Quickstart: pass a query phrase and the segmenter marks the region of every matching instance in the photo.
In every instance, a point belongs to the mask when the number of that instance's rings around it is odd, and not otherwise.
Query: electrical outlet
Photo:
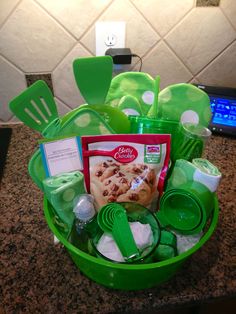
[[[116,38],[117,37],[113,34],[108,34],[106,38],[105,39],[105,45],[108,47],[114,47],[117,41]]]
[[[125,48],[125,29],[126,23],[124,22],[97,22],[96,25],[96,55],[98,56],[105,55],[106,50],[110,48]]]

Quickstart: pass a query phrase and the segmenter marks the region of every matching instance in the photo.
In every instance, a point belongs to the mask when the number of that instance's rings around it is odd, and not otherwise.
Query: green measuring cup
[[[160,200],[160,209],[157,213],[157,217],[162,225],[166,227],[167,226],[183,234],[196,234],[200,232],[204,227],[213,209],[214,205],[214,194],[202,184],[198,182],[193,181],[181,185],[177,188],[167,190],[163,195]]]
[[[107,205],[103,206],[100,210],[98,214],[97,220],[99,226],[104,232],[111,233],[121,253],[126,261],[131,261],[136,258],[140,255],[132,234],[124,207],[119,204],[115,203],[110,203]]]

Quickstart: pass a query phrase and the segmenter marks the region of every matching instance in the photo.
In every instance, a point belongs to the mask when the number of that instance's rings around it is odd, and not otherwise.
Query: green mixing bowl
[[[189,257],[203,246],[206,241],[209,240],[215,229],[217,224],[219,212],[218,200],[215,196],[215,205],[210,226],[201,239],[196,245],[186,252],[165,261],[145,264],[127,264],[113,263],[90,255],[80,250],[68,242],[54,223],[53,216],[53,209],[49,202],[44,197],[44,211],[47,223],[48,223],[49,227],[54,234],[65,247],[76,265],[86,276],[100,284],[112,288],[124,290],[136,290],[153,287],[165,282],[173,276],[174,276],[176,272]]]
[[[148,224],[151,228],[153,239],[152,245],[148,247],[137,257],[128,261],[120,262],[123,263],[144,263],[152,260],[152,256],[160,241],[161,233],[160,225],[158,220],[154,214],[149,210],[143,206],[137,203],[129,202],[114,203],[120,205],[126,211],[127,219],[130,222],[138,221],[142,224]],[[95,237],[91,241],[92,248],[95,254],[94,255],[98,257],[106,259],[106,260],[114,262],[110,259],[97,250],[97,245],[100,239],[104,232],[99,228],[97,233]],[[110,219],[113,214],[109,207],[113,203],[109,203],[100,209],[98,215],[98,222],[103,209],[103,216],[101,216],[106,219],[106,225],[112,223]],[[122,235],[127,248],[130,248],[130,243],[128,244],[127,230],[122,229]],[[99,222],[103,222],[102,217]],[[119,223],[119,228],[121,231],[121,227]]]

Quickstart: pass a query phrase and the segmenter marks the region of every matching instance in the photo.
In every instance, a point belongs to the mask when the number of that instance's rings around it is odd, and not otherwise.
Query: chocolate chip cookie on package
[[[109,202],[135,202],[145,206],[153,210],[157,208],[158,199],[163,190],[164,179],[167,171],[170,153],[170,135],[164,135],[146,134],[135,135],[111,135],[91,137],[82,137],[82,141],[84,164],[84,172],[87,189],[94,197],[97,210]]]

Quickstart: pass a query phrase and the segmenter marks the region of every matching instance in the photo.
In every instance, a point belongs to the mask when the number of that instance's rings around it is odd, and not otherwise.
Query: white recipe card
[[[53,176],[61,173],[74,171],[83,169],[82,156],[80,137],[72,137],[68,138],[41,142],[40,147],[43,162],[47,177]]]

